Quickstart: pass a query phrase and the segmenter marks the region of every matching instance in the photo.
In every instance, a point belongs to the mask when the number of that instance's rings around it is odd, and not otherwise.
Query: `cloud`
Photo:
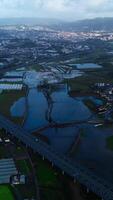
[[[59,18],[68,20],[72,20],[86,18],[110,16],[113,16],[113,11],[112,13],[113,7],[113,0],[0,0],[0,17],[46,17]]]

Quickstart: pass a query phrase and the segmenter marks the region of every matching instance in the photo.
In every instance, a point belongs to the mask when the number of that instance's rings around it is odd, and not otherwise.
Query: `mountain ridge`
[[[113,17],[109,17],[105,18],[101,18],[87,19],[70,22],[66,22],[61,20],[56,19],[42,18],[0,18],[0,26],[7,25],[33,25],[48,26],[56,30],[67,31],[87,31],[85,32],[94,31],[113,31]]]

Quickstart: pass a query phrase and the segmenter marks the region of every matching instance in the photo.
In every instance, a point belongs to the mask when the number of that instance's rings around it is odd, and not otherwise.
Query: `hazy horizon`
[[[89,0],[30,0],[32,1],[24,0],[0,0],[0,18],[46,18],[51,19],[51,18],[55,19],[59,19],[65,21],[75,21],[83,19],[88,19],[104,17],[113,17],[113,1],[111,0],[97,0],[93,1]]]
[[[33,17],[25,16],[27,17],[23,16],[19,17],[12,16],[14,17],[0,17],[0,20],[13,20],[11,19],[15,20],[24,19],[28,20],[26,19],[30,20],[28,19],[34,20],[32,19],[37,20],[43,20],[47,19],[48,20],[54,21],[57,20],[55,21],[68,22],[74,22],[88,20],[103,19],[112,19],[113,17],[113,16],[109,17],[110,16],[106,17],[95,17],[89,18],[77,19],[73,20],[75,19],[69,20],[57,18],[47,17]]]

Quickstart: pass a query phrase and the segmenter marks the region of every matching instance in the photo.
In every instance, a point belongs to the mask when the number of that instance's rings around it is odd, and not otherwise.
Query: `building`
[[[0,184],[6,184],[10,183],[11,176],[12,176],[18,173],[18,172],[15,165],[14,160],[11,158],[7,158],[9,159],[1,159],[0,162]]]

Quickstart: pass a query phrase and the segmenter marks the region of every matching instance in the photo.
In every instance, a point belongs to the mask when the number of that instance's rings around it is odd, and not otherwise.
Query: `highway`
[[[11,121],[1,114],[0,115],[0,127],[6,130],[6,132],[17,138],[20,142],[22,142],[27,146],[25,147],[30,147],[34,152],[39,154],[44,158],[48,160],[55,166],[61,170],[63,174],[65,174],[64,173],[68,175],[76,181],[85,186],[88,190],[93,192],[103,199],[104,200],[113,200],[113,185],[101,178],[100,178],[92,173],[91,171],[75,162],[74,162],[70,159],[54,151],[55,150],[42,141],[38,139],[34,136],[32,135],[21,127],[17,125]]]

